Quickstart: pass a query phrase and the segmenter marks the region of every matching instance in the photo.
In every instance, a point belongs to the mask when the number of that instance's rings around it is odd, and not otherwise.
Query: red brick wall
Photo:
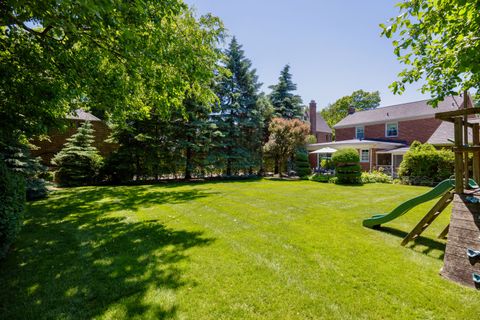
[[[335,129],[335,140],[338,141],[346,140],[355,139],[355,127],[351,128],[347,128]]]
[[[320,132],[316,132],[315,136],[316,136],[317,143],[331,142],[331,135],[330,133]]]
[[[50,166],[51,159],[55,154],[61,150],[67,139],[75,133],[82,122],[78,120],[71,120],[69,127],[64,130],[53,130],[49,135],[50,141],[46,140],[41,141],[37,140],[33,140],[32,143],[39,148],[35,150],[30,151],[34,157],[40,156],[45,165]],[[98,121],[92,121],[92,125],[94,129],[95,140],[94,145],[104,157],[116,149],[116,144],[104,142],[109,136],[110,130],[104,122]]]
[[[434,118],[430,118],[424,119],[402,121],[398,122],[398,129],[399,133],[398,137],[385,137],[385,124],[365,125],[365,139],[387,139],[391,141],[397,141],[406,142],[410,145],[413,141],[417,140],[423,143],[427,141],[439,126],[442,121]],[[336,129],[336,141],[355,139],[355,127],[351,128],[346,128]]]

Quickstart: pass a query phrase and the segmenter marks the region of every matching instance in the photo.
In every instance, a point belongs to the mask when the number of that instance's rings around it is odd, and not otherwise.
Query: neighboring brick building
[[[439,147],[452,145],[453,133],[453,124],[435,119],[435,113],[455,110],[463,107],[463,97],[450,96],[440,103],[436,109],[429,105],[426,100],[390,106],[365,111],[355,112],[355,108],[350,108],[348,115],[334,126],[336,142],[310,144],[307,149],[314,151],[326,147],[337,149],[352,147],[359,151],[362,168],[367,171],[382,168],[387,172],[394,174],[403,159],[403,155],[407,152],[411,143],[416,140],[423,143],[427,142]],[[470,100],[469,107],[474,104]]]
[[[310,134],[316,137],[316,143],[323,143],[332,141],[332,130],[323,118],[319,112],[317,112],[317,106],[315,101],[311,100],[309,107],[309,111],[305,115],[306,120],[310,123]],[[309,156],[309,160],[312,167],[316,167],[318,160],[316,155],[312,154]]]
[[[31,150],[32,155],[35,157],[41,157],[43,163],[48,166],[52,166],[50,162],[54,155],[60,151],[65,143],[67,138],[71,137],[81,125],[84,121],[90,121],[94,130],[95,140],[94,145],[104,157],[105,156],[112,152],[116,148],[115,144],[105,142],[105,140],[109,138],[110,133],[110,129],[103,121],[91,114],[79,109],[74,114],[67,117],[68,121],[68,127],[63,130],[52,130],[49,134],[49,140],[35,140],[31,142],[39,149]]]

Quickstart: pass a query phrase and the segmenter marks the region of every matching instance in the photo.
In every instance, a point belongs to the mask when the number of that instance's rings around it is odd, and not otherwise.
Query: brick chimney
[[[348,115],[354,114],[355,112],[355,107],[351,105],[350,105],[348,109]]]
[[[310,131],[313,135],[317,130],[316,129],[316,108],[317,106],[315,100],[311,100],[310,104],[309,105],[309,111],[310,127]]]

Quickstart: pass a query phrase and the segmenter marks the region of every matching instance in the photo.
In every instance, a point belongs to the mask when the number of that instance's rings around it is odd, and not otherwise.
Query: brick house
[[[416,140],[425,143],[429,143],[437,147],[447,147],[453,145],[453,124],[435,119],[435,113],[440,112],[452,111],[463,107],[463,98],[459,96],[450,96],[440,103],[436,109],[429,105],[426,100],[383,107],[375,109],[357,112],[351,107],[348,115],[334,126],[335,132],[335,141],[307,145],[307,149],[311,152],[327,147],[336,149],[349,148],[354,148],[358,150],[363,170],[368,171],[382,168],[385,172],[395,175],[399,165],[412,142]],[[470,100],[470,105],[474,104]]]
[[[106,123],[93,115],[80,109],[77,109],[74,114],[67,116],[67,128],[63,129],[64,130],[55,129],[49,132],[49,140],[40,140],[34,139],[31,143],[38,148],[31,151],[32,156],[41,158],[44,165],[51,166],[50,162],[54,155],[60,151],[68,138],[74,134],[84,121],[90,121],[94,130],[95,140],[94,145],[99,151],[102,156],[105,156],[112,152],[116,148],[115,144],[109,143],[104,141],[110,136],[110,130]]]

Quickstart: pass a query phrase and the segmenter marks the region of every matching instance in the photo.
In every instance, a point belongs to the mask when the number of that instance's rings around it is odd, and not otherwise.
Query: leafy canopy
[[[269,132],[270,134],[268,142],[264,145],[264,152],[276,162],[276,166],[279,171],[278,173],[281,174],[281,169],[288,159],[295,155],[296,150],[300,147],[304,145],[310,130],[309,125],[299,119],[295,119],[273,118],[269,126]]]
[[[394,93],[402,93],[405,89],[405,84],[425,79],[426,83],[421,88],[422,92],[430,92],[432,99],[431,104],[436,105],[447,96],[472,88],[480,88],[480,0],[413,0],[398,3],[400,14],[390,20],[388,25],[381,24],[382,35],[393,40],[394,51],[398,58],[406,67],[398,76],[399,80],[392,83],[390,87]]]
[[[365,110],[374,109],[378,107],[380,103],[380,96],[378,91],[372,92],[368,92],[361,90],[356,90],[351,95],[345,96],[339,99],[332,104],[321,110],[321,114],[329,126],[332,127],[336,124],[341,120],[347,116],[349,107],[352,106],[354,107],[356,111],[361,111]]]
[[[127,114],[147,115],[152,111],[163,115],[174,109],[181,109],[186,98],[191,97],[210,103],[216,99],[209,85],[214,76],[214,66],[220,55],[216,47],[223,34],[223,27],[218,18],[206,16],[196,19],[186,5],[180,0],[134,0],[126,2],[121,0],[103,1],[90,0],[78,1],[71,0],[59,1],[40,0],[36,1],[0,1],[0,75],[0,143],[12,133],[29,136],[46,132],[47,127],[56,126],[56,120],[79,107],[105,110],[121,118]]]

